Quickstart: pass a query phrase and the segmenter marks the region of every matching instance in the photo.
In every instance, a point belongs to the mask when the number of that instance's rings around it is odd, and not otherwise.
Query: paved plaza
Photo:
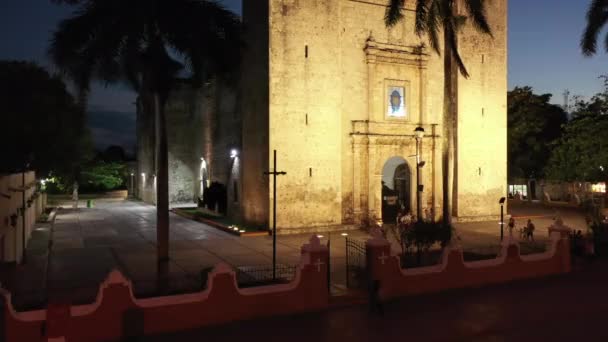
[[[120,269],[133,281],[136,296],[148,296],[157,294],[158,276],[156,265],[156,207],[133,201],[98,201],[94,208],[72,208],[67,204],[58,211],[54,224],[39,225],[28,245],[27,262],[11,272],[3,272],[2,282],[14,293],[13,300],[18,309],[32,308],[41,305],[47,297],[51,300],[69,300],[75,303],[91,302],[95,297],[100,283],[112,269]],[[272,262],[272,240],[271,236],[249,237],[238,237],[201,223],[184,218],[172,213],[170,217],[170,255],[168,285],[168,293],[194,292],[202,289],[201,270],[212,267],[219,262],[225,262],[235,267],[258,266],[270,266]],[[456,227],[465,249],[477,246],[499,245],[499,222],[457,224]],[[323,233],[322,242],[331,239],[331,278],[334,288],[345,289],[345,239],[339,231],[331,234]],[[278,236],[277,248],[278,264],[295,265],[300,261],[300,247],[310,239],[310,234]],[[514,216],[518,217],[518,226],[525,223],[525,216],[534,218],[537,228],[537,240],[547,241],[546,227],[552,222],[553,209],[521,206],[512,208]],[[576,212],[569,211],[563,216],[567,224],[579,225],[583,218]],[[369,236],[364,231],[348,231],[349,237],[363,241]]]

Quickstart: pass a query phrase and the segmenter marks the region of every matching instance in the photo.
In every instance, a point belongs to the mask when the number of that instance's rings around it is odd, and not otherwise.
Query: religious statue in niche
[[[407,114],[406,111],[406,106],[405,87],[399,87],[389,86],[388,89],[388,117],[399,118],[405,118]]]

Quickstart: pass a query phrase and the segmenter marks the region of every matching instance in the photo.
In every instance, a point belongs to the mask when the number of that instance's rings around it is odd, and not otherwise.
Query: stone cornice
[[[414,131],[416,127],[420,126],[424,128],[427,133],[425,137],[440,137],[437,135],[432,135],[433,127],[439,125],[433,124],[419,124],[407,121],[401,122],[394,121],[382,122],[363,120],[352,121],[352,127],[351,136],[363,135],[372,136],[377,135],[386,136],[409,137],[414,137]],[[404,132],[412,132],[408,134],[404,134]]]
[[[375,6],[388,7],[389,0],[348,0],[349,2],[353,2],[371,5]],[[404,10],[409,11],[415,11],[415,7],[414,2],[408,1],[405,4]]]
[[[424,52],[424,47],[416,46],[405,46],[378,42],[372,37],[367,40],[365,49],[367,62],[372,64],[377,63],[400,64],[416,66],[422,68],[426,68],[429,60],[429,55]]]

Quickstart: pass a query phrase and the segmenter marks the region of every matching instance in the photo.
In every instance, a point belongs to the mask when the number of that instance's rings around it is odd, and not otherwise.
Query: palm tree
[[[178,76],[186,77],[194,86],[199,86],[213,75],[225,74],[239,64],[240,36],[240,22],[237,16],[212,0],[51,0],[57,3],[66,3],[77,7],[70,18],[61,21],[52,38],[49,53],[54,64],[73,81],[84,103],[93,79],[109,83],[124,81],[131,85],[147,108],[144,112],[155,116],[156,124],[157,225],[157,255],[159,266],[168,260],[169,212],[168,183],[168,159],[165,106],[170,93],[179,83]]]
[[[598,37],[601,31],[608,22],[608,0],[593,0],[590,5],[587,14],[587,24],[580,43],[584,56],[594,56],[597,52],[597,45]],[[608,34],[605,41],[605,48],[608,53]]]
[[[455,136],[458,117],[458,73],[468,78],[469,74],[458,50],[458,34],[468,20],[479,32],[492,36],[492,32],[487,20],[485,0],[416,0],[415,19],[415,31],[419,37],[427,35],[431,48],[440,56],[443,49],[444,65],[444,94],[442,154],[443,210],[443,224],[451,224],[451,207],[456,194],[456,190],[453,185],[453,179],[456,174],[455,151]],[[404,18],[402,11],[406,0],[389,0],[384,22],[388,28],[392,27]],[[459,15],[458,7],[459,3],[464,3],[465,15]],[[443,31],[443,47],[440,46],[440,35]]]

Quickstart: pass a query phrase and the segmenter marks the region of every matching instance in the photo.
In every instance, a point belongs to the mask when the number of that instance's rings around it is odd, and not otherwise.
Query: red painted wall
[[[493,260],[464,263],[461,249],[447,250],[444,255],[441,264],[435,266],[415,269],[401,269],[398,257],[390,255],[390,244],[384,244],[377,241],[367,245],[368,261],[372,278],[380,282],[380,297],[385,299],[418,294],[436,292],[448,289],[476,287],[522,279],[538,277],[571,272],[569,242],[566,237],[552,242],[554,246],[554,253],[549,252],[538,256],[521,257],[518,246],[513,244],[505,247],[506,257]]]
[[[45,338],[65,337],[67,342],[81,342],[118,340],[126,336],[137,336],[158,334],[198,328],[205,326],[260,317],[322,310],[328,308],[327,269],[329,255],[326,247],[318,245],[318,238],[312,246],[303,251],[303,260],[294,281],[289,284],[243,289],[238,289],[234,272],[226,265],[218,265],[209,277],[207,289],[198,293],[138,300],[133,298],[131,283],[117,271],[112,272],[106,281],[100,285],[100,290],[96,302],[90,305],[74,306],[58,304],[49,305],[48,309],[33,312],[15,313],[10,304],[10,296],[3,291],[5,302],[4,308],[6,332],[5,336],[7,341],[38,342]]]

